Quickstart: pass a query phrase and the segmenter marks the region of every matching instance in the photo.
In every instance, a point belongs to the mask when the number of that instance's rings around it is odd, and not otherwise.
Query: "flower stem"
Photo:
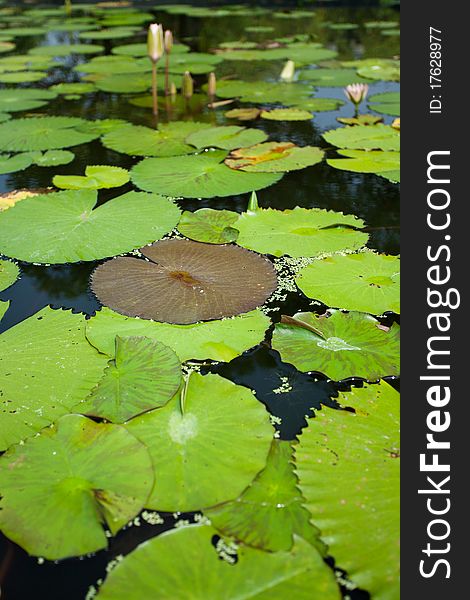
[[[157,66],[156,62],[152,62],[152,86],[153,108],[153,113],[156,118],[158,115],[158,108],[157,85]]]
[[[166,56],[165,75],[165,95],[169,95],[170,91],[169,78],[169,54],[167,51]]]

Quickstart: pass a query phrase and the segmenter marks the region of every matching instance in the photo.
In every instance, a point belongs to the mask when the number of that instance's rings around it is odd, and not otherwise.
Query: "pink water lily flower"
[[[356,84],[351,84],[347,86],[344,90],[345,96],[357,107],[366,97],[368,93],[369,87],[367,84],[359,83],[354,83]]]

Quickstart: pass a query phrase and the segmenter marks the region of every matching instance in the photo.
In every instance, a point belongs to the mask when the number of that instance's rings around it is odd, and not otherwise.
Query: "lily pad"
[[[4,316],[9,307],[10,303],[10,301],[0,301],[0,321]]]
[[[32,157],[27,153],[23,153],[21,154],[12,155],[6,154],[0,154],[0,175],[19,171],[23,170],[30,166],[33,162]]]
[[[33,117],[13,120],[0,124],[0,150],[16,152],[65,148],[89,142],[98,136],[94,134],[81,132],[76,129],[87,121],[74,117],[53,117]]]
[[[48,74],[42,71],[18,71],[16,72],[4,73],[0,73],[0,83],[31,83],[39,81],[45,78]]]
[[[366,126],[368,125],[347,126],[328,131],[323,134],[324,139],[335,146],[342,148],[358,150],[373,150],[396,151],[400,151],[400,132],[388,125],[380,124]]]
[[[317,69],[301,70],[298,76],[300,81],[308,81],[317,86],[340,87],[344,87],[353,83],[364,83],[366,80],[358,75],[354,69],[330,68],[315,68]]]
[[[309,209],[297,207],[292,210],[279,211],[272,209],[259,209],[243,213],[233,227],[239,230],[238,244],[258,252],[271,254],[276,256],[289,255],[294,257],[311,256],[318,256],[327,253],[350,251],[360,248],[367,243],[368,237],[366,233],[353,229],[364,226],[364,222],[353,215],[345,215],[340,212],[329,211],[321,209]]]
[[[0,213],[0,226],[4,234],[0,248],[3,254],[29,262],[42,263],[61,263],[94,260],[124,253],[161,238],[175,227],[181,212],[170,200],[156,195],[132,192],[120,196],[96,208],[97,194],[94,190],[71,190],[27,198],[10,209]],[[28,240],[26,245],[24,233],[28,228]],[[28,226],[34,222],[34,229]],[[128,214],[132,214],[131,221]]]
[[[283,174],[275,173],[249,173],[239,172],[229,168],[223,162],[227,155],[226,151],[210,151],[198,155],[164,158],[151,158],[145,159],[136,165],[131,172],[131,179],[136,186],[147,191],[157,191],[162,194],[174,197],[203,198],[230,196],[246,193],[267,187],[279,181]]]
[[[343,100],[336,98],[321,98],[323,97],[313,98],[308,97],[306,98],[301,98],[296,104],[296,108],[299,108],[313,112],[317,112],[328,111],[336,110],[344,104]]]
[[[152,339],[138,336],[122,337],[116,336],[115,357],[109,361],[102,378],[86,400],[76,405],[74,410],[83,414],[102,418],[115,423],[122,423],[140,414],[164,405],[172,398],[179,388],[182,379],[180,361],[172,349]]]
[[[103,46],[90,44],[65,44],[63,45],[47,45],[37,46],[29,50],[29,54],[34,55],[62,57],[67,57],[74,54],[78,54],[82,55],[87,54],[94,54],[102,52],[104,50]]]
[[[223,58],[217,55],[211,54],[187,52],[189,53],[179,53],[173,54],[172,50],[169,62],[169,69],[171,73],[178,74],[183,74],[186,70],[195,75],[209,73],[214,70],[218,63],[222,62]]]
[[[56,175],[53,179],[53,184],[57,187],[63,189],[75,190],[80,189],[96,189],[120,187],[129,181],[129,171],[120,167],[104,165],[95,165],[93,166],[87,166],[85,170],[85,176],[63,175]]]
[[[259,60],[293,60],[297,65],[308,64],[315,64],[321,61],[328,60],[337,56],[337,52],[323,47],[315,43],[294,43],[282,48],[246,50],[227,50],[219,54],[226,60],[256,61]]]
[[[115,129],[104,136],[102,142],[104,146],[118,152],[121,152],[135,156],[151,156],[166,157],[194,153],[194,148],[185,141],[188,136],[197,132],[203,132],[210,129],[210,125],[205,123],[178,121],[159,125],[159,129],[153,129],[146,127],[127,124]]]
[[[379,123],[383,122],[383,118],[379,116],[370,114],[360,114],[355,117],[337,117],[337,121],[344,124],[349,125],[375,125]]]
[[[7,41],[0,41],[0,53],[4,53],[9,52],[15,49],[16,46],[15,43]]]
[[[132,57],[147,57],[148,52],[147,43],[135,43],[133,44],[120,45],[113,48],[112,51],[113,55]],[[179,43],[173,46],[172,50],[172,54],[183,53],[189,52],[189,46]]]
[[[80,95],[94,92],[95,88],[94,84],[85,82],[76,82],[68,83],[63,82],[52,86],[49,88],[60,94],[67,95],[71,94],[75,95],[76,94]]]
[[[0,89],[0,110],[6,112],[14,112],[39,108],[47,104],[48,101],[56,97],[57,93],[51,90],[28,88],[18,88],[14,89]]]
[[[265,465],[273,434],[268,414],[262,404],[258,402],[251,391],[217,375],[207,375],[191,374],[180,398],[179,393],[165,406],[134,419],[127,424],[127,429],[146,445],[151,455],[155,472],[158,476],[158,481],[147,502],[148,508],[172,512],[177,511],[190,511],[212,506],[236,497],[241,493]],[[237,448],[237,454],[231,451],[235,444]]]
[[[85,319],[83,315],[73,314],[69,311],[46,308],[9,329],[0,336],[0,373],[2,382],[1,391],[0,449],[3,450],[56,421],[61,416],[69,412],[76,403],[84,399],[98,382],[106,365],[107,359],[88,343],[85,337]]]
[[[325,551],[318,539],[319,532],[310,522],[310,515],[303,506],[304,500],[298,488],[298,482],[294,472],[291,442],[273,440],[268,457],[266,466],[238,499],[206,510],[205,514],[221,535],[233,538],[249,546],[272,552],[287,551],[292,548],[295,534],[303,538],[318,548],[320,552]]]
[[[0,291],[4,290],[11,286],[17,279],[19,275],[20,271],[18,267],[14,262],[0,259]]]
[[[316,261],[301,270],[296,279],[298,286],[307,296],[321,301],[329,306],[379,315],[387,311],[400,312],[400,260],[397,256],[381,254],[377,254],[371,251],[364,251],[359,253],[340,256],[335,256]]]
[[[212,598],[219,600],[231,600],[236,597],[255,600],[263,600],[268,597],[281,598],[290,596],[298,600],[307,600],[313,598],[324,598],[330,600],[340,600],[341,595],[333,574],[316,549],[302,539],[296,539],[295,548],[290,552],[267,553],[256,549],[242,547],[237,550],[238,560],[236,566],[220,559],[211,542],[216,532],[211,526],[193,525],[167,532],[139,546],[112,570],[97,594],[97,600],[127,600],[133,596],[158,600],[166,598],[191,598],[195,600],[205,600]]]
[[[388,151],[341,150],[338,150],[338,154],[347,158],[333,159],[328,159],[326,163],[335,168],[354,172],[373,173],[384,177],[395,183],[400,181],[400,152]]]
[[[79,38],[82,39],[105,40],[114,40],[133,36],[136,32],[136,27],[126,27],[122,26],[120,27],[111,27],[111,28],[94,31],[94,30],[87,31],[80,33]]]
[[[6,113],[0,113],[0,123],[8,120],[11,119],[11,115],[10,115]]]
[[[320,148],[311,146],[299,147],[292,143],[288,142],[267,142],[249,147],[233,151],[225,161],[226,165],[235,170],[240,170],[245,172],[262,173],[282,173],[294,170],[297,170],[312,166],[322,161],[325,153]]]
[[[272,347],[279,352],[283,361],[293,364],[298,370],[306,372],[313,371],[322,373],[334,381],[356,376],[372,381],[387,376],[399,375],[399,326],[394,323],[390,329],[382,327],[374,317],[365,313],[354,312],[329,311],[322,315],[311,313],[299,313],[291,317],[283,317],[281,323],[276,325],[273,335]]]
[[[49,167],[63,165],[68,164],[74,160],[75,156],[72,152],[65,150],[50,150],[43,153],[38,151],[30,154],[34,159],[34,162],[37,166],[42,167]]]
[[[384,381],[377,385],[366,386],[340,395],[339,401],[342,405],[354,408],[355,412],[325,408],[316,413],[316,418],[310,420],[308,428],[303,431],[295,456],[301,489],[307,501],[306,505],[338,565],[345,569],[353,583],[370,592],[372,598],[379,600],[392,600],[399,597],[399,468],[399,394]]]
[[[98,424],[80,415],[65,415],[51,428],[21,445],[14,446],[0,460],[0,478],[2,490],[0,526],[4,534],[33,555],[38,555],[52,560],[94,552],[107,546],[107,538],[102,526],[104,522],[114,534],[143,508],[153,483],[153,476],[150,458],[145,446],[123,427],[109,424]]]
[[[228,118],[232,118],[237,119],[241,121],[248,121],[257,119],[261,113],[260,109],[254,107],[252,108],[238,108],[227,111],[224,116]]]
[[[295,83],[276,83],[260,81],[222,80],[217,83],[217,95],[222,98],[229,98],[238,97],[241,102],[268,103],[278,103],[286,105],[293,105],[300,106],[303,101],[311,99],[312,94],[312,90],[306,86],[301,86]]]
[[[277,287],[277,278],[272,263],[266,258],[236,246],[220,246],[185,240],[172,239],[160,241],[139,251],[149,260],[127,257],[118,257],[97,267],[92,276],[92,290],[103,304],[124,315],[169,323],[185,324],[231,316],[250,311],[264,303]]]
[[[103,75],[107,75],[129,73],[150,73],[151,69],[150,60],[143,64],[130,57],[120,56],[106,55],[104,56],[98,56],[93,58],[86,63],[81,63],[75,66],[72,70],[82,73]]]
[[[261,130],[252,128],[248,129],[243,127],[233,126],[220,126],[201,130],[191,134],[186,139],[187,143],[200,149],[213,147],[227,150],[231,150],[260,143],[267,139],[268,135]]]
[[[175,325],[144,320],[136,318],[126,317],[105,307],[87,322],[87,338],[99,351],[110,356],[114,356],[115,336],[145,336],[155,340],[160,341],[174,350],[182,362],[190,359],[199,360],[211,360],[228,362],[245,351],[250,349],[263,341],[266,331],[271,323],[268,317],[258,309],[233,318],[187,325]]]
[[[287,108],[283,109],[262,110],[260,117],[268,120],[281,121],[303,121],[310,120],[314,117],[311,112],[297,108]]]
[[[369,58],[352,61],[348,61],[341,63],[346,67],[356,67],[359,76],[369,79],[383,81],[400,81],[400,65],[399,61],[392,59]]]
[[[94,77],[95,85],[98,90],[110,93],[120,93],[124,94],[139,93],[145,92],[151,88],[151,75],[147,72],[126,72],[122,73],[118,73],[103,77],[96,76],[96,81]],[[163,90],[163,81],[159,81],[159,89]]]
[[[179,222],[178,227],[179,232],[188,238],[196,241],[214,244],[224,244],[236,241],[238,234],[238,230],[233,227],[239,217],[238,213],[232,211],[203,208],[194,212],[184,211]]]
[[[113,119],[105,119],[87,120],[77,128],[80,132],[91,133],[98,135],[104,135],[110,132],[127,124],[126,120],[120,119]]]
[[[369,109],[373,110],[382,114],[394,116],[400,116],[400,92],[386,92],[384,93],[376,94],[369,97],[368,104]]]

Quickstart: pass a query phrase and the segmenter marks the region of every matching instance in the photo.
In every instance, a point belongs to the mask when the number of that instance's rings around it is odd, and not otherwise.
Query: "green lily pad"
[[[368,108],[382,114],[394,116],[400,116],[400,92],[386,92],[384,93],[376,94],[369,97],[368,102]]]
[[[5,154],[0,154],[0,175],[19,171],[23,170],[30,166],[33,162],[31,157],[27,152],[22,154],[13,155]]]
[[[42,263],[61,263],[94,260],[124,253],[161,238],[175,227],[181,212],[170,200],[156,195],[132,192],[120,196],[94,209],[97,199],[97,193],[93,190],[71,190],[27,198],[10,209],[0,213],[0,225],[4,234],[0,249],[3,254],[29,262]],[[24,229],[28,228],[28,243],[25,244]],[[34,223],[34,228],[29,227],[30,223]],[[128,214],[132,214],[131,221]]]
[[[79,34],[79,39],[108,40],[114,40],[133,36],[136,32],[136,27],[126,27],[122,26],[120,27],[114,27],[107,29],[98,30],[96,31],[92,30],[83,32]]]
[[[85,319],[83,315],[79,315],[63,310],[53,310],[47,307],[34,315],[9,329],[0,336],[1,411],[0,430],[0,449],[3,450],[56,421],[61,416],[69,412],[76,403],[85,398],[100,379],[108,359],[98,352],[85,338]]]
[[[122,423],[140,414],[164,405],[172,398],[179,388],[182,379],[180,362],[173,350],[161,343],[149,338],[136,336],[126,337],[116,337],[115,357],[109,361],[102,378],[86,400],[76,405],[74,410],[83,414],[102,418],[115,423]]]
[[[353,83],[364,83],[364,78],[357,75],[356,71],[353,69],[335,68],[315,68],[317,69],[302,70],[299,74],[299,80],[304,81],[308,81],[317,86],[340,87],[344,87]]]
[[[141,189],[148,191],[154,191],[169,196],[176,197],[205,198],[229,196],[246,193],[267,187],[279,181],[283,174],[275,173],[250,173],[238,172],[226,166],[223,162],[227,155],[226,151],[210,151],[197,155],[164,158],[147,158],[136,165],[131,172],[131,178],[134,184]]]
[[[75,156],[72,152],[65,150],[50,150],[43,153],[38,151],[30,154],[34,159],[34,164],[40,167],[49,167],[63,165],[68,164],[74,160]]]
[[[296,279],[297,285],[307,296],[321,301],[329,306],[379,315],[387,311],[400,312],[400,259],[396,256],[375,253],[371,251],[364,251],[359,253],[331,257],[316,261],[301,270]]]
[[[283,361],[293,364],[298,370],[306,372],[313,371],[322,373],[334,381],[356,376],[372,381],[387,376],[399,375],[399,326],[394,323],[390,329],[383,328],[375,318],[365,313],[354,312],[329,311],[321,316],[311,313],[299,313],[291,317],[283,317],[282,322],[276,325],[273,335],[272,347],[279,352]]]
[[[400,81],[400,65],[399,61],[392,59],[368,58],[352,61],[348,61],[341,63],[346,67],[356,67],[359,76],[369,79],[383,81]]]
[[[110,93],[122,93],[124,94],[139,93],[145,92],[151,88],[152,81],[150,72],[125,72],[123,73],[117,73],[97,79],[96,78],[95,85],[98,90]],[[161,77],[158,83],[160,91],[163,89],[163,81]]]
[[[177,511],[190,511],[212,506],[236,497],[241,493],[265,465],[273,434],[268,415],[264,407],[247,388],[235,384],[217,375],[207,375],[191,374],[180,398],[179,393],[165,406],[134,419],[127,424],[127,429],[146,445],[151,455],[158,481],[146,504],[148,508],[172,512]],[[238,450],[236,454],[230,451],[235,444]]]
[[[377,600],[393,600],[399,597],[399,468],[399,394],[384,381],[377,385],[366,386],[340,395],[339,403],[354,408],[355,412],[325,408],[318,412],[303,432],[295,452],[296,463],[301,489],[306,499],[306,505],[338,565],[345,569],[353,583],[366,590]]]
[[[297,65],[310,64],[315,64],[321,61],[328,60],[337,56],[337,52],[323,47],[315,43],[293,43],[288,46],[283,48],[248,50],[229,50],[225,51],[220,54],[225,60],[238,60],[245,61],[268,60],[293,60]]]
[[[91,121],[86,121],[77,128],[80,132],[91,133],[98,135],[104,135],[110,132],[127,124],[126,120],[120,119],[98,119]]]
[[[112,49],[112,53],[119,56],[140,57],[147,57],[148,52],[147,43],[136,43],[132,44],[121,45],[117,46]],[[173,45],[172,51],[172,55],[181,53],[185,53],[189,52],[189,46],[179,43]]]
[[[153,129],[146,127],[127,124],[113,130],[101,139],[104,146],[118,152],[121,152],[135,156],[150,156],[167,157],[193,153],[195,149],[184,140],[193,133],[206,131],[210,129],[210,125],[205,123],[178,121],[159,125],[159,129]]]
[[[354,172],[373,173],[384,177],[395,183],[400,181],[400,152],[388,151],[341,150],[338,150],[338,154],[347,158],[333,159],[328,159],[326,163],[335,168]]]
[[[47,56],[37,55],[33,56],[28,54],[16,54],[0,58],[0,69],[7,71],[12,71],[43,70],[47,70],[55,66],[55,64],[52,57]],[[30,91],[43,91],[31,87]],[[24,89],[20,90],[24,92]]]
[[[74,117],[53,117],[33,117],[21,119],[17,119],[0,124],[0,150],[16,152],[38,150],[46,150],[64,148],[86,143],[96,138],[97,135],[78,131],[78,127],[86,122],[82,119]]]
[[[238,230],[233,227],[239,217],[239,213],[225,210],[218,210],[207,208],[203,208],[194,212],[184,211],[178,225],[178,231],[188,238],[196,241],[214,244],[224,244],[236,241],[238,234]]]
[[[238,97],[241,102],[268,103],[278,103],[288,105],[302,106],[303,101],[311,100],[312,93],[312,89],[306,86],[301,86],[295,83],[275,83],[260,81],[251,81],[247,82],[239,80],[222,80],[217,83],[217,96],[224,98],[229,98]]]
[[[248,121],[257,119],[260,116],[261,112],[258,108],[254,107],[250,108],[239,108],[230,110],[224,113],[224,117],[231,118],[237,119],[241,121]]]
[[[73,54],[94,54],[102,52],[104,50],[103,46],[90,44],[66,44],[62,45],[46,45],[38,46],[29,50],[29,54],[34,55],[61,57],[67,57]]]
[[[165,598],[178,598],[230,600],[237,598],[263,600],[269,597],[276,598],[292,597],[298,600],[307,600],[313,598],[324,598],[330,600],[340,600],[341,595],[333,574],[316,549],[298,537],[292,552],[269,553],[243,546],[237,550],[238,560],[236,566],[220,559],[212,544],[216,531],[208,525],[193,525],[167,532],[139,546],[112,570],[97,594],[97,600],[127,600],[133,597],[161,600]]]
[[[11,286],[17,279],[20,273],[18,266],[14,262],[0,259],[0,291],[4,290]]]
[[[45,78],[48,74],[42,71],[17,71],[19,72],[3,73],[0,74],[0,83],[29,83],[36,82],[40,80]]]
[[[35,36],[42,35],[48,32],[46,28],[40,27],[25,27],[19,28],[13,27],[8,29],[8,34],[17,37]]]
[[[267,142],[252,146],[248,148],[241,148],[232,152],[229,157],[225,160],[225,164],[233,170],[256,173],[282,173],[294,170],[299,170],[317,164],[323,160],[324,152],[320,148],[311,146],[299,147],[289,142],[284,143],[280,142]]]
[[[53,179],[53,184],[57,187],[63,189],[75,190],[80,189],[96,189],[120,187],[129,181],[129,171],[120,167],[104,165],[95,165],[93,166],[87,166],[85,170],[85,176],[63,175],[56,175]]]
[[[187,143],[200,149],[213,147],[227,150],[231,150],[260,143],[267,139],[268,135],[264,132],[258,129],[248,129],[243,127],[233,126],[221,126],[201,130],[191,134],[186,139]]]
[[[307,97],[299,100],[296,104],[295,108],[299,108],[313,112],[317,112],[328,111],[336,110],[344,104],[344,102],[337,98],[311,98]]]
[[[161,342],[174,350],[181,361],[194,360],[211,360],[228,362],[245,351],[250,349],[263,341],[266,331],[271,323],[268,317],[258,309],[233,318],[187,325],[177,325],[157,322],[124,316],[104,307],[96,315],[87,322],[87,337],[91,344],[101,352],[109,356],[114,356],[116,335],[123,336],[145,336]]]
[[[375,125],[384,121],[382,117],[370,114],[360,114],[355,117],[337,117],[337,121],[343,124],[350,125]]]
[[[273,440],[265,467],[240,497],[229,502],[206,510],[205,514],[221,535],[233,538],[249,546],[272,552],[287,551],[292,548],[295,535],[304,538],[323,553],[324,549],[318,539],[319,532],[310,522],[310,515],[303,506],[304,500],[298,488],[298,481],[294,473],[293,450],[290,442]]]
[[[146,61],[144,65],[130,57],[109,55],[93,57],[90,61],[76,65],[73,69],[81,73],[104,75],[120,74],[125,73],[149,73],[151,70],[151,66],[150,61]]]
[[[289,255],[294,257],[311,256],[317,256],[329,253],[357,250],[367,243],[368,235],[352,228],[364,226],[364,222],[353,215],[346,215],[342,213],[320,209],[309,209],[297,207],[292,210],[279,211],[272,209],[260,209],[243,213],[234,226],[239,232],[237,244],[258,252],[271,254],[275,256]]]
[[[68,95],[71,94],[75,95],[76,94],[80,95],[94,92],[95,88],[94,84],[85,82],[63,83],[65,82],[54,85],[49,88],[60,94]]]
[[[57,559],[94,552],[107,546],[107,539],[101,523],[105,523],[114,534],[143,508],[153,483],[153,476],[150,458],[145,446],[121,426],[97,423],[78,415],[65,415],[51,428],[21,445],[14,446],[0,460],[0,478],[2,490],[0,526],[4,534],[32,554],[51,559]]]
[[[14,89],[0,89],[0,110],[6,112],[14,112],[39,108],[47,104],[48,101],[56,97],[57,93],[51,90],[28,88],[18,88]]]
[[[11,115],[10,115],[6,113],[0,113],[0,123],[1,123],[10,119],[11,119]]]
[[[4,53],[9,52],[15,49],[16,46],[15,43],[7,41],[0,41],[0,53]]]
[[[0,321],[1,321],[9,307],[10,303],[10,301],[0,301]]]
[[[342,148],[358,150],[373,150],[396,151],[400,151],[400,132],[388,125],[380,124],[375,125],[362,125],[341,127],[336,129],[330,130],[323,134],[324,139],[335,146]]]
[[[356,29],[360,26],[354,23],[340,22],[342,23],[330,23],[328,24],[328,28],[332,30],[343,31],[347,31]]]
[[[218,63],[222,62],[222,58],[216,55],[200,53],[181,53],[173,55],[173,52],[169,61],[169,71],[174,74],[181,75],[188,71],[193,75],[206,74],[214,71]]]
[[[281,121],[303,121],[310,120],[314,117],[311,112],[302,109],[296,108],[286,108],[282,109],[262,110],[260,117],[268,120]]]

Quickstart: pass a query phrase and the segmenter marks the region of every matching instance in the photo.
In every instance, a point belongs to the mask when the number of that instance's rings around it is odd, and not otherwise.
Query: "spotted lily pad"
[[[304,501],[297,487],[298,483],[293,468],[291,443],[285,441],[273,440],[266,466],[238,499],[206,510],[205,515],[210,519],[213,526],[224,536],[233,538],[249,546],[273,552],[291,550],[296,534],[305,539],[318,548],[320,552],[324,550],[318,540],[318,530],[311,525],[309,512],[303,507]]]
[[[159,239],[173,228],[178,222],[180,211],[170,200],[156,195],[132,192],[120,196],[96,208],[97,194],[94,190],[71,190],[27,198],[10,209],[0,213],[0,226],[4,234],[0,247],[0,253],[29,262],[44,263],[61,263],[94,260],[123,253]],[[25,244],[24,229],[28,227],[28,243]],[[34,223],[34,228],[29,227],[29,223]],[[128,220],[131,212],[132,219]]]
[[[126,600],[133,596],[158,600],[169,598],[191,598],[195,600],[205,600],[212,598],[219,600],[231,600],[235,597],[262,600],[269,597],[278,598],[290,596],[298,600],[307,600],[311,598],[324,598],[330,600],[340,600],[341,595],[333,574],[316,549],[304,540],[297,538],[292,552],[269,553],[243,546],[237,550],[238,560],[236,566],[220,558],[211,543],[216,532],[211,526],[193,525],[167,532],[139,546],[112,570],[97,595],[97,600]]]
[[[399,597],[399,475],[400,471],[399,446],[399,394],[385,382],[340,394],[339,402],[344,406],[351,407],[356,411],[335,410],[327,407],[316,413],[316,418],[310,420],[308,428],[303,431],[295,456],[300,485],[313,521],[321,529],[322,537],[336,561],[345,570],[353,583],[370,592],[372,598],[379,600],[392,600]]]
[[[164,405],[171,399],[180,387],[181,379],[180,361],[173,350],[161,343],[149,338],[136,336],[124,337],[116,336],[115,357],[109,361],[102,378],[86,400],[75,406],[74,410],[83,414],[102,418],[115,423],[122,423],[140,414]]]
[[[390,329],[383,328],[375,318],[365,313],[354,312],[329,311],[323,315],[312,313],[299,313],[291,317],[283,317],[282,322],[276,325],[272,343],[273,348],[279,352],[283,361],[292,364],[302,372],[314,371],[323,373],[333,380],[339,380],[354,376],[373,381],[383,377],[399,374],[399,326],[394,323]]]
[[[305,168],[316,164],[322,161],[324,153],[320,148],[311,146],[299,147],[290,142],[266,142],[246,148],[242,148],[232,151],[228,158],[225,160],[225,164],[232,169],[255,173],[281,173]]]
[[[53,310],[47,307],[3,333],[0,337],[0,369],[1,389],[0,449],[3,450],[56,421],[61,416],[67,413],[76,403],[85,398],[101,378],[107,359],[88,343],[85,337],[85,317],[62,310]]]
[[[105,523],[114,534],[143,508],[153,483],[153,476],[150,458],[145,446],[123,427],[109,424],[98,424],[80,415],[65,415],[51,428],[43,431],[40,435],[12,448],[0,458],[0,479],[2,490],[0,526],[4,534],[32,554],[51,559],[57,559],[94,552],[107,546],[107,538],[101,524]]]
[[[299,79],[302,80],[308,81],[317,86],[340,87],[344,87],[353,83],[365,83],[365,78],[358,76],[354,69],[328,68],[319,68],[315,69],[303,70],[299,73]]]
[[[326,163],[335,168],[354,172],[373,173],[384,177],[395,183],[400,181],[400,152],[390,151],[375,151],[353,150],[338,150],[338,154],[346,158],[334,159],[328,159]]]
[[[279,211],[272,209],[259,209],[243,213],[233,226],[240,232],[236,242],[242,246],[264,253],[280,256],[287,254],[294,257],[309,256],[316,256],[328,253],[341,252],[360,248],[367,243],[368,237],[366,233],[353,229],[364,226],[364,222],[353,215],[346,215],[342,213],[320,209],[309,209],[297,207],[292,210]]]
[[[302,121],[311,120],[313,117],[312,113],[306,110],[303,110],[299,108],[287,108],[283,109],[279,109],[263,110],[260,117],[268,120],[281,121]]]
[[[400,133],[389,125],[379,124],[369,126],[365,125],[352,126],[348,126],[330,130],[323,134],[324,139],[335,146],[346,149],[363,150],[373,150],[396,151],[400,151]]]
[[[218,210],[207,208],[203,208],[194,212],[184,211],[178,225],[178,229],[183,235],[192,240],[214,244],[224,244],[236,241],[238,234],[238,230],[233,227],[239,217],[239,213],[225,210]]]
[[[224,361],[228,362],[243,352],[255,346],[263,340],[266,332],[271,323],[268,317],[258,309],[233,318],[187,325],[175,325],[128,317],[122,315],[104,307],[91,319],[87,323],[87,338],[99,351],[109,356],[113,356],[115,347],[115,336],[145,336],[161,342],[170,347],[176,352],[182,362],[190,359]]]
[[[248,173],[236,171],[226,166],[223,162],[227,155],[226,151],[211,151],[197,155],[163,158],[147,158],[136,165],[131,172],[131,178],[136,186],[147,191],[154,191],[171,197],[208,198],[216,196],[230,196],[249,192],[267,187],[279,181],[283,174],[275,173]]]
[[[51,90],[28,88],[18,88],[14,89],[0,89],[0,110],[8,113],[26,110],[30,110],[41,107],[48,103],[48,101],[56,97],[57,93],[55,91]]]
[[[75,190],[80,189],[96,189],[120,187],[129,181],[129,174],[127,170],[120,167],[104,165],[95,165],[93,166],[87,166],[85,170],[85,176],[63,175],[56,175],[53,179],[53,184],[57,187],[63,189]]]
[[[20,272],[18,266],[14,262],[0,259],[0,291],[4,290],[11,286],[17,279]]]
[[[359,253],[342,256],[335,256],[316,261],[304,268],[299,274],[296,281],[300,289],[307,295],[323,302],[328,306],[371,313],[377,315],[387,311],[400,312],[400,259],[396,256],[375,253],[371,251],[364,251]]]
[[[166,157],[194,153],[194,147],[185,142],[186,138],[192,134],[209,130],[211,125],[204,123],[179,121],[160,125],[158,129],[153,129],[146,127],[127,124],[113,130],[102,138],[102,142],[107,148],[135,156],[151,156]]]
[[[206,375],[192,374],[181,395],[178,394],[162,408],[148,413],[129,422],[127,429],[146,445],[151,455],[158,481],[147,503],[147,507],[167,511],[190,511],[212,506],[236,497],[240,494],[265,465],[273,434],[268,415],[264,407],[247,388],[237,385],[217,375]],[[237,454],[230,451],[235,443],[237,448]]]
[[[382,114],[396,116],[400,115],[400,92],[387,92],[373,95],[368,98],[368,107],[373,110]]]
[[[103,304],[124,315],[170,323],[185,324],[231,316],[247,312],[263,304],[277,287],[277,278],[271,262],[264,257],[235,246],[219,246],[186,240],[171,239],[158,242],[139,251],[149,260],[127,257],[118,257],[99,266],[92,275],[92,290]]]
[[[220,126],[201,130],[191,134],[186,139],[187,143],[200,149],[213,147],[228,150],[249,146],[262,142],[269,137],[266,133],[258,129],[248,129],[243,127],[233,126]]]

